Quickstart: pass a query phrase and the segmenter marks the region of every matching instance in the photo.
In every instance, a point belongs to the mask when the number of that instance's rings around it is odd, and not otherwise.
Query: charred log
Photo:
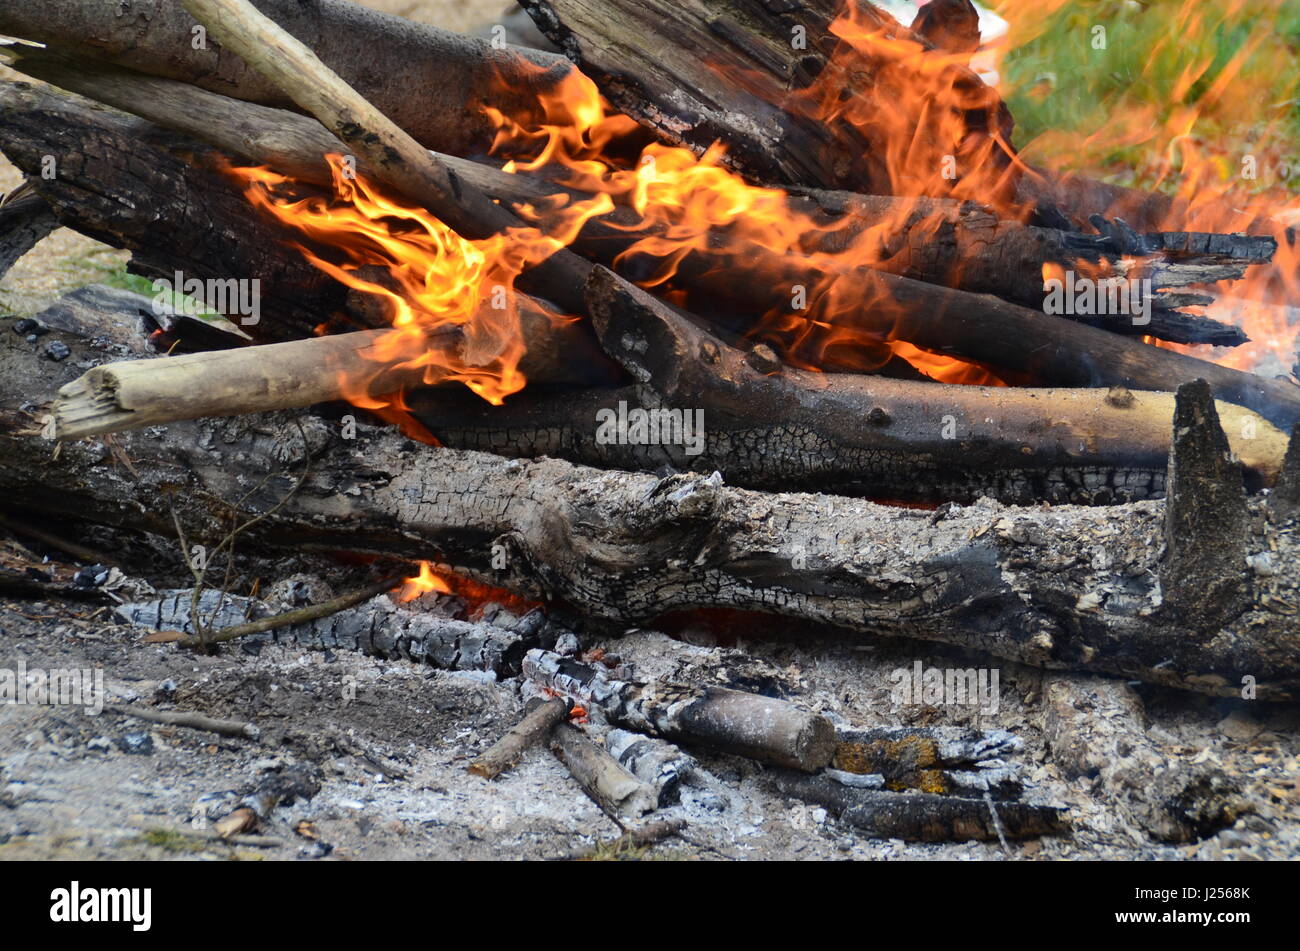
[[[349,549],[427,559],[438,551],[454,569],[537,600],[563,601],[592,621],[627,626],[687,608],[724,607],[809,619],[870,636],[889,634],[955,643],[1035,666],[1092,670],[1219,694],[1236,693],[1244,675],[1257,679],[1260,698],[1300,695],[1300,635],[1293,618],[1300,592],[1300,541],[1292,525],[1252,516],[1248,550],[1271,553],[1272,571],[1250,575],[1250,605],[1211,636],[1189,636],[1187,622],[1163,608],[1157,580],[1165,507],[1157,501],[1102,508],[1007,508],[991,502],[927,512],[896,509],[845,498],[748,492],[699,475],[654,476],[592,470],[553,460],[523,462],[446,449],[418,451],[395,433],[360,429],[355,440],[342,440],[328,424],[308,418],[300,427],[274,415],[192,423],[116,436],[112,442],[69,443],[54,457],[31,405],[40,394],[47,398],[95,354],[83,342],[61,335],[74,354],[59,364],[48,360],[5,326],[0,334],[0,490],[7,504],[52,518],[85,520],[171,536],[174,512],[191,539],[224,538],[232,509],[266,516],[244,536],[249,547]],[[303,455],[316,456],[311,476],[290,496]]]

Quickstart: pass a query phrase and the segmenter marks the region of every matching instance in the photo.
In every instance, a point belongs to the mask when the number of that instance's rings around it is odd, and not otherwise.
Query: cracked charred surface
[[[1036,666],[1093,670],[1214,693],[1234,692],[1244,675],[1257,678],[1262,699],[1300,694],[1300,529],[1294,519],[1275,525],[1267,506],[1255,500],[1249,507],[1249,552],[1268,553],[1269,570],[1249,579],[1250,606],[1217,629],[1197,632],[1165,612],[1157,580],[1164,508],[1158,501],[1099,508],[1010,508],[988,501],[931,512],[901,510],[847,498],[738,489],[701,474],[656,476],[596,470],[548,459],[529,462],[417,445],[392,432],[363,429],[350,441],[320,418],[273,415],[181,424],[63,446],[57,457],[39,433],[38,393],[47,398],[95,357],[84,341],[52,332],[74,350],[61,364],[46,359],[0,323],[0,489],[9,507],[172,535],[171,507],[193,539],[224,538],[231,506],[268,516],[248,531],[248,544],[282,548],[338,548],[428,558],[436,552],[457,570],[531,597],[567,603],[594,621],[627,626],[679,609],[723,607],[815,620],[866,635],[897,635],[958,644]],[[312,468],[299,492],[272,513],[297,480],[305,433]],[[494,553],[505,555],[505,569],[493,569]]]
[[[524,0],[521,4],[544,34],[597,83],[616,108],[653,129],[665,139],[701,151],[722,140],[727,146],[726,160],[745,175],[770,183],[846,188],[877,194],[898,193],[886,156],[889,146],[843,121],[826,121],[812,115],[811,103],[800,109],[790,96],[818,79],[865,103],[890,97],[891,78],[882,58],[860,56],[841,62],[834,56],[842,41],[828,29],[843,5],[837,0],[794,3],[783,0],[688,0],[684,2],[609,0]],[[946,103],[927,102],[928,110],[917,105],[914,134],[918,141],[941,135],[943,120],[950,119],[965,131],[954,148],[961,159],[991,132],[1010,142],[1012,118],[998,97],[971,71],[954,63],[950,68],[966,108],[959,114]],[[872,6],[862,4],[857,15],[898,42],[927,46],[924,40]]]
[[[372,10],[344,0],[258,0],[258,8],[310,48],[366,98],[418,140],[451,153],[487,149],[496,131],[480,106],[487,101],[509,112],[540,118],[537,94],[554,89],[573,68],[559,55],[516,47],[500,48],[489,42]],[[291,99],[242,59],[204,33],[202,46],[194,42],[199,26],[176,0],[120,0],[108,5],[95,0],[44,0],[39,4],[8,0],[0,4],[0,33],[50,44],[153,75],[183,80],[232,97],[274,106],[292,106]]]
[[[293,234],[265,217],[253,214],[246,199],[213,165],[205,147],[145,122],[22,83],[0,84],[0,136],[7,157],[29,174],[32,184],[63,223],[98,240],[133,251],[132,270],[145,276],[173,280],[178,269],[189,279],[226,281],[234,273],[260,282],[261,321],[246,329],[269,340],[309,336],[324,316],[345,308],[346,288],[309,263],[286,243]],[[40,175],[43,157],[57,155],[59,175],[47,180]]]
[[[1162,497],[1174,405],[1171,394],[1121,391],[962,387],[861,375],[812,373],[780,365],[778,373],[761,362],[762,347],[745,352],[729,346],[663,303],[598,269],[588,285],[587,304],[601,346],[637,383],[627,388],[564,393],[530,392],[496,408],[454,393],[414,392],[407,403],[444,444],[512,456],[551,455],[594,466],[654,471],[665,466],[708,474],[717,469],[729,483],[763,489],[800,488],[888,499],[964,502],[987,496],[1009,503],[1045,501],[1097,504]],[[620,405],[685,415],[700,409],[704,424],[694,445],[598,440],[596,420]],[[1233,450],[1243,458],[1253,487],[1274,482],[1286,449],[1285,434],[1240,407],[1219,403],[1230,433],[1254,432],[1253,440],[1234,435]]]

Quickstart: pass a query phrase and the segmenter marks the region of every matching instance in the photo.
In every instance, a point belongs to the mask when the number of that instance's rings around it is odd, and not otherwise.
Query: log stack
[[[558,607],[592,630],[652,622],[668,613],[721,608],[813,621],[866,637],[884,634],[943,641],[1035,666],[1087,670],[1229,696],[1249,677],[1264,697],[1300,696],[1296,497],[1300,387],[1152,345],[1148,339],[1235,346],[1243,332],[1186,310],[1274,254],[1271,237],[1143,229],[1102,217],[1063,180],[1034,197],[1011,145],[1012,118],[999,96],[926,33],[914,33],[868,4],[723,2],[676,5],[530,0],[523,5],[566,56],[485,45],[330,0],[306,8],[289,0],[0,1],[0,31],[31,43],[9,47],[14,67],[38,82],[0,85],[0,150],[27,174],[31,191],[0,211],[3,262],[56,220],[130,252],[138,275],[259,282],[260,317],[242,326],[253,346],[124,362],[85,335],[48,333],[72,358],[55,363],[8,331],[0,348],[1,485],[7,505],[136,532],[219,539],[231,509],[249,518],[246,544],[438,559],[468,577]],[[478,284],[460,322],[430,324],[391,352],[392,301],[411,291],[395,271],[370,277],[338,263],[340,247],[251,201],[245,165],[263,167],[298,207],[341,207],[344,165],[393,208],[412,209],[473,249],[518,241],[505,281]],[[647,211],[643,194],[542,162],[503,162],[500,115],[520,129],[557,124],[556,99],[590,82],[626,117],[616,122],[628,176],[643,155],[703,154],[702,167],[764,192],[801,233],[771,242],[733,221],[703,223],[684,239],[681,224]],[[1118,315],[1048,316],[1042,275],[1072,267],[1133,282],[1146,323]],[[903,128],[925,151],[956,156],[959,175],[937,177],[898,165],[890,130],[862,118],[921,81],[937,83],[903,99]],[[429,445],[415,446],[366,416],[343,437],[338,400],[400,408]],[[457,385],[512,352],[523,383],[489,402]],[[846,22],[908,52],[904,62],[854,45]],[[483,330],[497,290],[509,298],[511,339]],[[561,732],[559,754],[591,774],[591,751]],[[936,362],[987,385],[958,385],[925,375]],[[669,427],[649,439],[633,417]],[[818,97],[843,86],[837,111]]]

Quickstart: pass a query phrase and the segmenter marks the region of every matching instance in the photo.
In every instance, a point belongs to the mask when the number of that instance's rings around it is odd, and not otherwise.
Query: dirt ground
[[[108,622],[108,609],[66,602],[0,601],[0,669],[102,668],[107,703],[199,712],[257,724],[258,739],[232,738],[74,707],[0,704],[0,858],[455,859],[541,859],[587,854],[619,833],[547,749],[532,749],[518,767],[490,783],[466,773],[465,765],[516,721],[522,709],[520,683],[479,672],[446,672],[403,661],[269,643],[230,647],[210,657],[142,641],[142,630]],[[1029,783],[1026,802],[1069,806],[1072,834],[1017,843],[922,844],[868,838],[818,808],[784,798],[770,790],[764,767],[746,759],[691,750],[719,784],[657,814],[687,817],[687,838],[668,841],[637,857],[673,859],[1073,859],[1077,858],[1274,859],[1300,857],[1300,708],[1254,706],[1141,687],[1146,734],[1171,762],[1218,765],[1244,787],[1240,819],[1203,841],[1175,846],[1158,843],[1135,825],[1122,799],[1096,777],[1065,777],[1043,737],[1044,673],[1003,665],[997,713],[990,715],[969,707],[893,706],[890,672],[922,660],[927,666],[981,666],[989,662],[959,652],[903,642],[854,643],[810,632],[719,647],[702,629],[676,639],[644,630],[599,643],[645,678],[661,676],[761,690],[823,713],[839,726],[956,724],[1012,730],[1026,745],[1015,757]],[[230,812],[239,798],[274,774],[303,774],[320,789],[308,801],[277,807],[260,830],[257,846],[213,841],[213,823]],[[347,575],[336,566],[314,565],[342,587]]]

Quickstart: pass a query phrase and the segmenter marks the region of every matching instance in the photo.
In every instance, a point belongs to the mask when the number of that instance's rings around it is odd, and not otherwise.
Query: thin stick
[[[557,697],[535,706],[524,717],[481,756],[467,767],[467,772],[490,780],[513,765],[525,751],[550,733],[552,729],[568,715],[571,706],[566,700]]]
[[[460,178],[364,98],[318,58],[313,51],[259,11],[247,0],[182,0],[186,9],[225,47],[234,52],[315,117],[370,166],[378,178],[423,206],[464,237],[477,240],[524,224],[515,215]],[[532,279],[538,291],[573,312],[582,313],[581,289],[592,265],[568,251],[559,251],[533,269]]]
[[[124,705],[113,705],[108,708],[111,712],[161,724],[186,727],[215,733],[226,736],[256,739],[260,734],[260,730],[254,724],[240,721],[216,719],[195,712],[177,712],[159,711],[146,708]]]
[[[400,575],[391,576],[360,589],[317,604],[281,613],[270,617],[232,626],[213,632],[205,638],[197,637],[187,637],[175,642],[181,647],[189,648],[219,643],[296,624],[320,619],[356,605],[397,587],[404,578]]]

